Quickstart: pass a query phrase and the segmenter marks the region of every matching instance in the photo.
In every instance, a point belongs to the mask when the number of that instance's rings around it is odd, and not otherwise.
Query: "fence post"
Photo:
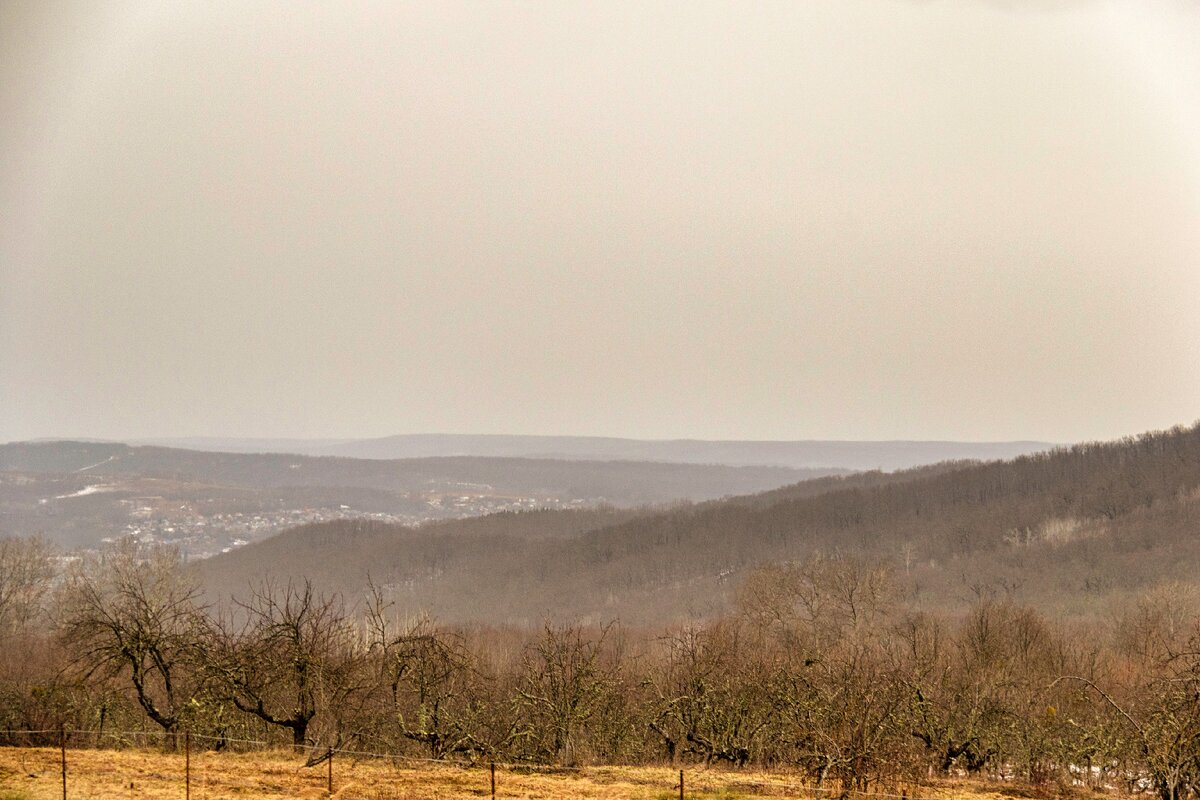
[[[66,749],[65,745],[66,739],[65,724],[60,727],[60,741],[61,763],[62,785],[62,794],[63,800],[67,800],[68,795],[67,782],[67,770]]]
[[[490,763],[490,774],[491,796],[494,799],[496,795],[495,763],[493,759]]]
[[[185,732],[185,800],[190,800],[190,730]]]
[[[62,754],[62,800],[67,800],[67,728],[64,723],[59,725],[59,749]]]
[[[328,763],[327,786],[329,794],[333,795],[333,766],[334,752],[331,747],[328,751],[328,757],[327,761]]]
[[[679,800],[684,800],[684,773],[682,768],[679,773]]]

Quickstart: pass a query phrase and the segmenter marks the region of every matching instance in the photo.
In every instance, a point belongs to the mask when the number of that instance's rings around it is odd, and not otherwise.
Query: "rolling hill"
[[[29,442],[0,445],[0,535],[43,533],[65,546],[94,546],[104,539],[133,532],[184,545],[192,555],[205,555],[301,522],[363,515],[403,524],[475,515],[506,509],[608,505],[623,507],[701,500],[777,487],[805,478],[839,472],[832,470],[657,463],[458,457],[394,460],[376,460],[273,454],[207,452],[103,442]]]
[[[320,586],[358,596],[370,575],[404,611],[429,611],[439,618],[531,624],[545,617],[648,623],[701,618],[726,610],[743,577],[766,565],[815,557],[859,557],[887,562],[917,607],[950,609],[976,596],[1003,594],[1061,613],[1086,616],[1111,607],[1112,601],[1165,581],[1199,582],[1200,551],[1200,426],[1105,443],[1086,444],[994,463],[952,463],[889,474],[871,473],[815,480],[756,495],[637,513],[622,519],[568,513],[508,514],[410,529],[360,520],[303,526],[196,567],[214,597],[238,591],[264,573],[283,579],[311,578]]]

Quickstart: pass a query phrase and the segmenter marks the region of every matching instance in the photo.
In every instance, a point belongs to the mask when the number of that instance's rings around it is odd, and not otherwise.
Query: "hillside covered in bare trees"
[[[515,513],[409,529],[354,520],[305,526],[198,566],[198,575],[216,596],[229,595],[264,573],[282,580],[307,578],[328,589],[359,597],[370,579],[409,613],[429,612],[441,619],[533,624],[547,616],[655,624],[705,618],[728,610],[738,587],[763,565],[850,556],[887,565],[906,598],[918,608],[948,610],[977,597],[1007,597],[1051,612],[1093,618],[1108,614],[1112,604],[1167,581],[1196,582],[1193,564],[1200,563],[1200,542],[1195,535],[1200,505],[1200,427],[1191,427],[1108,443],[1085,444],[1003,462],[944,464],[896,473],[868,473],[808,481],[761,494],[636,514],[555,512]]]

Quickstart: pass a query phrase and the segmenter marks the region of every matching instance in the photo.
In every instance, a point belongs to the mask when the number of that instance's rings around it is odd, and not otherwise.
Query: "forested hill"
[[[1200,426],[1105,443],[1086,444],[1002,462],[948,465],[886,475],[877,473],[826,479],[764,494],[638,515],[622,520],[591,519],[582,525],[568,513],[544,513],[535,520],[513,515],[410,529],[351,521],[302,527],[197,567],[214,595],[240,590],[258,575],[309,579],[356,596],[370,575],[404,610],[428,610],[444,620],[478,620],[534,623],[546,616],[647,622],[700,617],[723,611],[745,577],[764,565],[807,558],[856,556],[886,561],[918,606],[949,608],[976,596],[1001,593],[1063,614],[1100,614],[1115,600],[1163,581],[1200,582]]]

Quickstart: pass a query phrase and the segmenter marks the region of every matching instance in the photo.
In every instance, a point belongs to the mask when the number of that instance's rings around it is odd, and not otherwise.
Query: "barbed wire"
[[[255,745],[265,749],[285,749],[321,755],[327,753],[368,758],[399,760],[416,763],[468,766],[474,765],[483,766],[494,764],[497,768],[557,771],[582,771],[586,768],[526,762],[506,762],[489,759],[457,760],[442,758],[428,758],[396,753],[379,752],[328,746],[288,744],[259,739],[249,739],[184,731],[174,732],[147,730],[110,730],[104,731],[67,728],[51,728],[47,729],[0,729],[0,737],[59,734],[67,737],[80,736],[95,738],[119,739],[123,737],[149,737],[181,739],[188,735],[193,739],[224,743]]]

